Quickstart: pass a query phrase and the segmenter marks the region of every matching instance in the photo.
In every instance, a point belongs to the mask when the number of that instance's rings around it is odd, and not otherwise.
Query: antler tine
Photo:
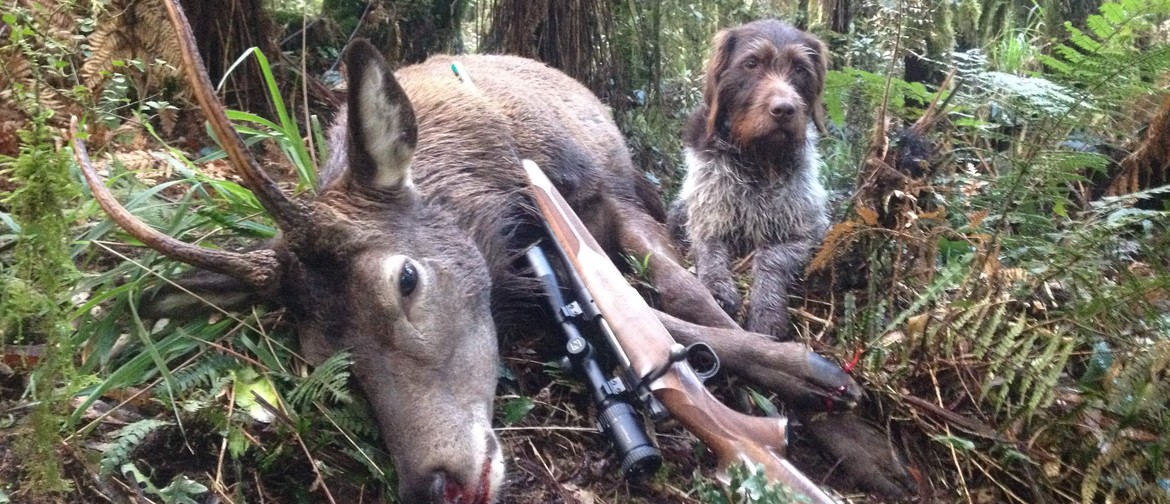
[[[196,98],[214,132],[222,144],[233,167],[281,229],[287,232],[303,226],[308,222],[309,212],[305,206],[290,199],[267,174],[247,151],[242,140],[231,126],[222,105],[216,97],[211,83],[198,51],[188,20],[174,0],[164,0],[164,4],[179,38],[181,57]]]
[[[93,168],[84,144],[77,135],[77,118],[72,116],[69,131],[76,159],[92,193],[103,210],[124,230],[151,248],[172,259],[207,270],[237,278],[262,291],[267,290],[275,284],[279,275],[280,267],[273,249],[263,249],[245,253],[241,253],[210,249],[183,242],[160,232],[143,222],[123,207],[113,196],[98,177]]]

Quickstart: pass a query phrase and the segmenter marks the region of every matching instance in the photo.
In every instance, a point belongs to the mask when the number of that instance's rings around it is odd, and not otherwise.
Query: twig
[[[370,1],[366,5],[364,10],[353,30],[347,39],[345,45],[348,46],[350,42],[354,39],[358,31],[363,24],[374,2]],[[336,71],[342,61],[342,57],[340,57],[330,66],[330,71]]]

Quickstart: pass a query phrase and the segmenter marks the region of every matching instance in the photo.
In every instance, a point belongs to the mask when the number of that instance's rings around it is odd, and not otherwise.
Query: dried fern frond
[[[162,3],[157,0],[115,0],[97,16],[95,30],[88,40],[92,53],[80,70],[85,86],[93,90],[103,86],[115,68],[115,61],[137,60],[143,63],[143,89],[155,89],[170,78],[180,82],[179,53],[178,39],[173,31]],[[170,62],[175,66],[155,64],[156,60]]]

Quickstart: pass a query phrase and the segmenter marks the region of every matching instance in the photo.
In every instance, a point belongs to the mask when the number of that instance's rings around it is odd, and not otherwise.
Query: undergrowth
[[[931,499],[951,501],[987,495],[996,502],[1170,502],[1170,419],[1165,410],[1170,401],[1170,224],[1164,187],[1112,198],[1094,191],[1117,165],[1113,146],[1133,145],[1170,65],[1164,27],[1170,8],[1166,0],[1106,2],[1082,29],[1068,25],[1066,42],[1044,40],[1040,24],[1010,27],[994,45],[956,53],[945,63],[957,76],[945,90],[892,76],[906,50],[878,33],[903,33],[898,25],[876,27],[839,48],[838,60],[854,63],[829,72],[825,99],[831,126],[821,146],[838,219],[812,269],[831,277],[832,290],[795,318],[822,327],[817,349],[845,361],[862,352],[854,373],[871,394],[862,412],[886,420]],[[29,484],[64,490],[54,447],[85,441],[102,453],[89,461],[91,472],[122,481],[163,502],[199,502],[213,495],[243,503],[276,496],[305,501],[375,495],[391,499],[394,477],[365,400],[350,387],[349,356],[340,354],[311,370],[299,357],[281,311],[217,312],[188,321],[153,321],[138,314],[139,297],[187,270],[139,245],[106,220],[88,197],[76,204],[76,178],[45,113],[36,113],[26,133],[19,158],[0,161],[21,189],[4,197],[0,241],[0,344],[53,344],[13,410],[35,406],[25,458],[47,464],[27,467]],[[145,222],[184,241],[230,247],[275,235],[254,197],[237,183],[210,174],[224,167],[220,151],[192,160],[151,128],[166,102],[130,99],[138,61],[118,61],[107,93],[75,93],[91,113],[82,123],[116,131],[99,162],[120,202]],[[684,19],[669,21],[661,37],[638,44],[643,58],[665,58],[658,75],[639,75],[618,118],[642,167],[670,194],[681,173],[679,130],[686,113],[697,103],[706,42],[717,28],[773,12],[762,3],[721,1],[671,5]],[[503,366],[504,387],[516,387],[497,403],[506,432],[540,431],[588,471],[606,475],[605,446],[593,444],[586,407],[570,404],[581,386],[554,373],[534,388]],[[299,190],[311,191],[324,144],[320,123],[300,124],[286,112],[273,119],[235,110],[229,114],[254,148],[280,153]],[[904,130],[936,96],[946,107],[944,120],[928,133],[931,162],[889,187],[867,186],[871,138],[880,110],[889,116],[879,135],[895,152],[905,146]],[[767,489],[759,476],[739,467],[726,488],[698,478],[682,500],[716,503],[789,501],[783,489]],[[124,150],[128,144],[161,146],[150,154],[168,174],[166,182],[142,182]],[[536,474],[528,482],[557,476],[531,441],[532,454],[516,462],[514,474]],[[253,52],[236,64],[261,64],[276,111],[285,109],[265,58]],[[70,75],[66,59],[39,58],[55,84]],[[507,358],[540,375],[545,364],[523,351]],[[648,20],[624,20],[623,35],[635,40]],[[660,441],[687,446],[687,441],[660,435]],[[772,405],[756,393],[759,408]]]
[[[930,133],[937,154],[921,175],[908,173],[891,186],[872,186],[864,163],[835,166],[839,172],[861,165],[862,189],[844,205],[847,217],[831,231],[813,268],[825,268],[852,289],[834,294],[842,303],[838,345],[863,351],[859,375],[893,414],[906,450],[919,467],[946,467],[955,479],[928,478],[934,493],[991,494],[997,501],[1170,502],[1170,464],[1167,460],[1170,338],[1166,323],[1170,258],[1164,243],[1170,215],[1158,207],[1166,188],[1102,199],[1099,189],[1118,165],[1104,145],[1136,145],[1140,105],[1163,91],[1155,83],[1170,70],[1170,44],[1147,35],[1170,15],[1168,2],[1106,1],[1084,31],[1068,25],[1069,42],[1053,44],[1051,54],[1015,50],[994,67],[980,50],[955,55],[958,87],[939,90],[949,120]],[[886,90],[911,89],[894,79],[888,87],[862,74],[850,89],[867,108],[829,102],[829,110],[851,113],[884,106],[909,124],[922,113],[887,98]],[[898,131],[890,132],[891,148],[898,149]],[[863,275],[850,274],[861,257]]]
[[[36,106],[29,100],[30,124],[19,134],[23,145],[17,159],[0,159],[0,173],[9,177],[19,187],[0,200],[10,213],[5,219],[15,235],[11,265],[0,265],[0,348],[6,343],[40,346],[44,351],[24,395],[33,404],[26,428],[32,431],[15,446],[26,463],[27,486],[45,494],[68,490],[56,452],[62,440],[62,430],[67,426],[63,414],[75,375],[72,359],[75,347],[71,338],[69,311],[73,284],[78,275],[69,252],[70,212],[77,190],[71,176],[67,153],[56,149],[53,144],[60,140],[46,124],[50,111]]]

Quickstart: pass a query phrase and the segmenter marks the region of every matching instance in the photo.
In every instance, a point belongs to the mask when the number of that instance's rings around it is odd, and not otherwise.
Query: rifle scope
[[[593,347],[578,328],[577,321],[584,318],[579,303],[591,302],[591,300],[580,300],[570,303],[566,303],[554,271],[540,246],[536,244],[527,251],[527,258],[543,288],[548,303],[567,340],[562,365],[585,378],[598,409],[598,421],[601,431],[610,438],[621,462],[621,472],[627,480],[638,481],[658,471],[662,461],[661,453],[650,441],[634,408],[627,399],[626,388],[620,378],[608,379],[597,360]],[[575,289],[579,294],[582,289]]]

